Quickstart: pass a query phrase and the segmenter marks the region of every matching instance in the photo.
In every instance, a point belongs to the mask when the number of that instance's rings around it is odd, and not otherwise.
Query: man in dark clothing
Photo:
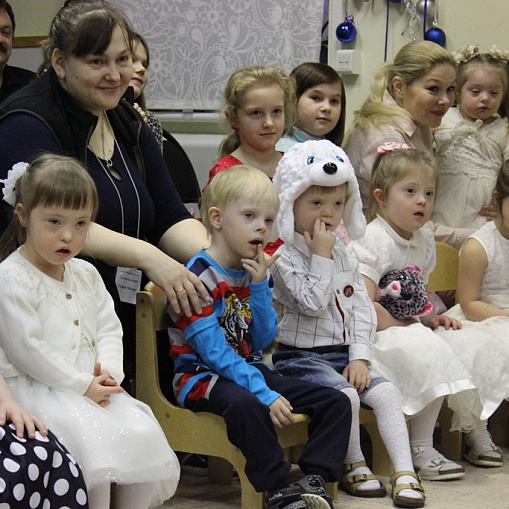
[[[13,41],[15,29],[15,17],[11,5],[5,0],[0,0],[0,103],[10,95],[30,82],[35,76],[34,72],[21,68],[9,66],[7,64],[12,52]]]

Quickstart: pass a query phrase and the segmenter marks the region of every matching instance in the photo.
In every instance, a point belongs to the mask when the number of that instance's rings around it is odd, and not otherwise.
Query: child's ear
[[[222,228],[222,215],[221,210],[217,207],[210,207],[208,212],[209,216],[209,220],[211,225],[214,229],[218,230]]]
[[[229,124],[232,129],[236,129],[238,128],[238,124],[236,120],[236,116],[230,112],[226,111],[228,112],[225,112],[225,116]]]
[[[27,225],[26,219],[26,216],[24,207],[22,203],[18,203],[15,208],[15,212],[21,224],[25,229]]]
[[[383,190],[377,188],[373,191],[373,195],[377,203],[381,206],[383,206],[385,203],[385,194]]]

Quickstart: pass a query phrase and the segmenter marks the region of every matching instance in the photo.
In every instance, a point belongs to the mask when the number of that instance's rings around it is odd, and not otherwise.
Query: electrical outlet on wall
[[[348,49],[346,50],[338,50],[336,53],[336,70],[341,74],[359,74],[360,70],[360,50],[356,49]]]

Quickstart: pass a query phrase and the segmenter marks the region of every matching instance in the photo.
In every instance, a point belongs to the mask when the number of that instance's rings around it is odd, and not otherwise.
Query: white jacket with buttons
[[[65,389],[81,394],[85,393],[93,378],[93,372],[82,372],[75,367],[82,335],[89,339],[95,352],[96,362],[100,362],[103,371],[109,371],[119,384],[123,378],[123,365],[122,328],[114,309],[113,301],[95,267],[84,260],[72,259],[65,264],[64,282],[60,282],[42,273],[16,251],[0,264],[0,371],[5,378],[22,375],[27,375],[52,388]]]

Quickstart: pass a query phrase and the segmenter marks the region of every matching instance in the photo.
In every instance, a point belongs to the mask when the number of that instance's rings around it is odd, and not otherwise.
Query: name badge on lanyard
[[[122,267],[117,267],[116,272],[115,280],[120,300],[125,303],[136,304],[136,293],[141,290],[142,271],[136,268]]]

